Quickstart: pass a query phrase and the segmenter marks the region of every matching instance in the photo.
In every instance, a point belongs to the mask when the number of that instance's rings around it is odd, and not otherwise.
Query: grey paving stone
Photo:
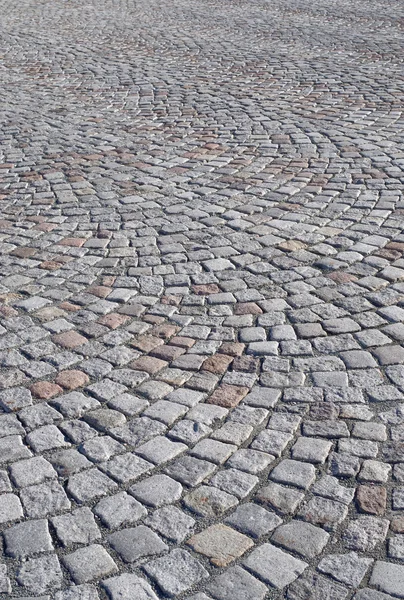
[[[193,528],[195,524],[195,520],[176,507],[174,506],[167,506],[153,511],[153,514],[145,520],[145,524],[164,536],[171,541],[177,543],[181,542],[192,533]]]
[[[58,558],[54,555],[42,557],[33,559],[29,559],[18,568],[16,578],[17,582],[30,593],[41,594],[51,590],[59,589],[62,583],[63,575]]]
[[[128,573],[123,573],[123,574],[104,580],[103,585],[107,591],[111,600],[131,600],[134,596],[135,593],[137,600],[156,600],[158,598],[149,584],[143,579],[134,574]]]
[[[239,502],[236,496],[232,494],[212,486],[203,485],[184,496],[183,501],[186,507],[202,517],[215,517],[220,516]]]
[[[53,550],[53,546],[46,519],[40,520],[32,520],[20,523],[9,528],[4,531],[4,538],[6,546],[6,554],[14,558],[24,558],[31,555],[43,552],[48,552]]]
[[[120,492],[120,493],[104,498],[97,503],[93,510],[94,512],[108,528],[113,529],[117,528],[124,524],[130,524],[135,523],[147,514],[147,510],[140,503],[125,492]]]
[[[118,570],[117,566],[111,557],[103,547],[97,544],[93,544],[79,549],[72,553],[63,556],[63,562],[70,573],[75,583],[81,584],[110,575]]]
[[[381,591],[402,598],[404,597],[404,566],[381,561],[377,561],[374,566],[370,580],[370,585],[374,586]]]
[[[159,554],[168,549],[168,546],[150,529],[140,524],[139,526],[118,531],[108,536],[108,540],[114,549],[121,557],[124,561],[130,563],[144,557]]]
[[[210,483],[214,486],[226,492],[234,495],[239,498],[243,498],[249,494],[255,487],[258,483],[259,479],[255,476],[236,469],[229,469],[220,471],[211,478]]]
[[[73,586],[69,589],[64,590],[56,593],[55,596],[55,600],[99,600],[99,596],[96,587],[90,584],[82,584],[84,585]]]
[[[11,476],[15,485],[22,488],[28,486],[42,483],[48,479],[53,479],[57,477],[57,473],[51,464],[51,463],[41,456],[37,456],[30,459],[17,462],[12,464],[10,468]]]
[[[51,480],[48,482],[23,488],[20,493],[21,500],[26,514],[30,517],[35,518],[39,518],[59,512],[70,509],[71,504],[62,486],[56,480]]]
[[[168,555],[154,560],[146,564],[144,568],[146,572],[157,584],[162,591],[170,597],[183,593],[200,581],[208,577],[208,573],[201,563],[194,558],[187,551],[180,549],[176,549],[171,551]]]
[[[263,600],[267,590],[266,586],[242,568],[237,566],[228,569],[224,574],[220,575],[216,578],[207,586],[207,590],[215,600]]]
[[[225,519],[225,523],[246,534],[255,538],[259,538],[268,534],[281,524],[282,520],[275,514],[253,503],[247,503],[239,506],[234,513]]]
[[[312,558],[321,553],[328,542],[329,538],[329,534],[319,527],[316,527],[308,523],[296,520],[290,522],[278,527],[272,536],[271,541],[284,548],[295,552],[305,558]]]
[[[201,483],[215,471],[216,466],[210,462],[192,457],[185,456],[175,460],[170,466],[165,469],[165,473],[171,477],[177,480],[181,483],[192,487]]]
[[[106,475],[97,469],[93,468],[73,475],[68,479],[67,492],[79,503],[85,503],[96,498],[104,496],[118,487],[116,483]]]
[[[307,490],[314,481],[315,479],[315,468],[311,465],[298,461],[287,459],[285,459],[278,464],[270,473],[270,478],[275,481],[281,483],[295,486],[302,489]]]
[[[243,561],[245,567],[265,582],[278,589],[282,589],[293,582],[308,566],[304,561],[299,560],[270,544],[266,543],[253,551],[248,558]]]
[[[261,502],[277,509],[281,512],[287,514],[293,514],[304,498],[304,494],[296,490],[275,483],[271,483],[267,486],[261,488],[257,494],[257,499]]]
[[[180,499],[182,494],[182,485],[178,482],[165,475],[155,475],[145,479],[139,483],[132,486],[129,491],[135,498],[141,502],[154,507],[159,507],[166,504],[174,503]]]
[[[88,544],[101,538],[101,534],[90,509],[86,507],[76,509],[70,514],[62,515],[51,519],[52,524],[56,531],[57,536],[65,547],[75,544]]]
[[[384,542],[389,526],[389,520],[370,516],[362,516],[350,522],[342,535],[342,539],[344,544],[348,549],[360,551],[369,551],[374,549],[378,543]]]
[[[349,591],[346,587],[310,570],[306,570],[303,575],[289,586],[286,596],[288,600],[344,600],[348,597]]]
[[[321,560],[318,567],[321,572],[329,575],[338,581],[347,585],[353,588],[357,588],[360,584],[373,561],[371,558],[362,557],[362,558],[352,551],[351,553],[345,554],[335,554],[327,556]]]

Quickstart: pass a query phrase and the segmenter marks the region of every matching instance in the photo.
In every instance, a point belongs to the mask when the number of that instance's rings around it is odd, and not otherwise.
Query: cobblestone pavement
[[[404,241],[402,76],[403,40],[398,2],[364,1],[242,0],[138,0],[0,0],[0,410],[0,525],[1,531],[0,598],[53,600],[270,600],[385,600],[404,597]]]

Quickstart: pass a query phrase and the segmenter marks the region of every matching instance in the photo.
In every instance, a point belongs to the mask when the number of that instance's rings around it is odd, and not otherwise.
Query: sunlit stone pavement
[[[391,600],[404,597],[404,266],[403,38],[400,3],[377,0],[269,0],[138,0],[0,0],[0,531],[1,537],[0,598],[27,600]]]

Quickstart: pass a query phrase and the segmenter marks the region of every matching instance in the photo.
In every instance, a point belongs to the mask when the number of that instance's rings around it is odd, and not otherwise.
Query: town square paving
[[[51,600],[391,600],[404,597],[404,156],[402,3],[360,0],[0,0],[0,599]]]

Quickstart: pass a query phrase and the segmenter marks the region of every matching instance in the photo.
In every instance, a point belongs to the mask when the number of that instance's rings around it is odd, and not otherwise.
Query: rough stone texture
[[[220,567],[224,567],[242,555],[253,546],[253,542],[246,536],[227,526],[219,524],[209,527],[200,533],[190,538],[187,543],[197,552],[209,557],[213,564]]]
[[[293,582],[304,570],[308,566],[307,563],[295,558],[270,544],[266,543],[252,552],[248,558],[243,563],[247,568],[263,580],[276,588],[281,589]]]
[[[176,549],[166,556],[147,563],[144,568],[148,575],[154,580],[164,593],[171,597],[184,592],[203,579],[208,578],[208,573],[204,567],[185,550]]]
[[[272,600],[398,597],[391,587],[403,562],[404,457],[404,230],[401,47],[401,24],[395,4],[372,0],[310,3],[294,0],[220,2],[216,0],[43,2],[0,0],[1,27],[0,150],[0,515],[1,527],[0,594],[11,598],[44,597],[48,600],[117,600],[132,595],[162,599],[170,594],[202,600],[259,600],[265,585]],[[255,545],[219,571],[208,559],[225,563],[246,547],[235,540]],[[371,585],[370,557],[380,562],[374,572],[379,589]],[[192,536],[206,554],[197,554],[186,544]]]

